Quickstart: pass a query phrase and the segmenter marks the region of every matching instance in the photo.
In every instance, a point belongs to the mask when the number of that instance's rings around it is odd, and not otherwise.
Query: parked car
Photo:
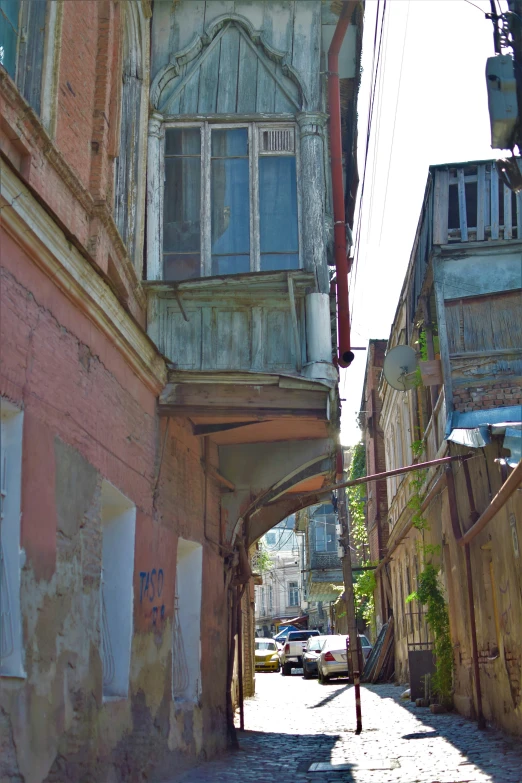
[[[255,671],[273,671],[278,672],[280,668],[279,652],[275,640],[266,638],[255,638]]]
[[[333,635],[328,636],[320,651],[317,661],[317,665],[319,681],[326,684],[332,677],[348,676],[348,669],[346,643],[348,637],[344,635]]]
[[[311,636],[308,640],[303,655],[303,675],[305,679],[309,679],[313,676],[317,676],[318,672],[317,667],[317,660],[321,651],[321,649],[325,641],[329,637],[320,635],[321,636]]]
[[[363,657],[365,663],[370,654],[373,648],[373,646],[365,635],[359,634],[359,636]]]
[[[346,645],[347,635],[334,635],[327,637],[327,640],[322,647],[317,660],[317,665],[319,680],[325,683],[329,681],[331,677],[338,676],[348,677],[348,667]],[[359,638],[363,656],[363,661],[365,662],[373,648],[366,636],[359,634]]]
[[[281,666],[281,672],[283,676],[290,675],[292,668],[302,667],[303,661],[303,655],[304,649],[308,640],[311,636],[320,636],[319,631],[315,630],[305,630],[303,631],[291,631],[288,635],[283,649],[280,654]]]

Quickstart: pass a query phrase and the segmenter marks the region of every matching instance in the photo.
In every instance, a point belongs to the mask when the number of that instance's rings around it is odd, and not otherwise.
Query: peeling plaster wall
[[[227,620],[222,557],[216,544],[220,536],[220,490],[211,479],[205,484],[203,440],[195,439],[187,423],[158,421],[154,394],[131,371],[121,353],[6,234],[1,235],[1,342],[0,393],[24,410],[21,543],[26,555],[22,573],[21,596],[26,679],[2,678],[0,690],[0,780],[28,783],[81,783],[103,781],[159,780],[223,748],[225,740],[225,696]],[[133,629],[129,697],[103,702],[100,609],[100,586],[102,553],[101,488],[106,479],[136,506]],[[201,650],[202,694],[197,704],[178,704],[172,700],[172,640],[177,542],[179,536],[203,545],[202,626]],[[217,466],[217,452],[209,451],[208,460]]]

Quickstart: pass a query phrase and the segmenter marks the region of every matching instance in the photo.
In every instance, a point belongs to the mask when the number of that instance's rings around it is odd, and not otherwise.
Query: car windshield
[[[319,634],[315,631],[304,631],[302,632],[290,632],[288,635],[288,642],[295,641],[304,641],[308,640],[312,636],[318,636]]]
[[[275,642],[269,641],[259,641],[255,643],[255,650],[275,651],[277,650]]]

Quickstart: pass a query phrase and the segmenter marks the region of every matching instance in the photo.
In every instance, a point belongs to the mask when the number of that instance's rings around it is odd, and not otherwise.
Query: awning
[[[522,457],[522,406],[507,407],[480,411],[473,411],[464,413],[454,412],[451,418],[452,428],[448,440],[462,446],[473,448],[482,448],[491,442],[491,436],[503,436],[503,447],[510,452],[510,456],[506,458],[507,465],[514,468],[520,461]]]

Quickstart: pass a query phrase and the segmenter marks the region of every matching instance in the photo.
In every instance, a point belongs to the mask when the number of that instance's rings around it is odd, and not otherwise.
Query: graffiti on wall
[[[164,571],[160,568],[158,569],[154,568],[149,571],[140,571],[140,606],[143,606],[147,616],[151,616],[150,617],[153,628],[163,624],[165,617],[165,605],[162,599],[162,595],[164,586]]]

